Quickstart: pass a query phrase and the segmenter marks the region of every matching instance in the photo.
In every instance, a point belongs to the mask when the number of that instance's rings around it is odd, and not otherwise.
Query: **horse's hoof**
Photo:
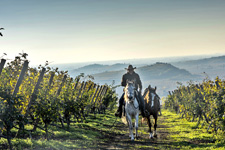
[[[149,138],[152,139],[153,139],[153,136],[151,132]]]
[[[157,137],[156,131],[153,131],[153,137]]]

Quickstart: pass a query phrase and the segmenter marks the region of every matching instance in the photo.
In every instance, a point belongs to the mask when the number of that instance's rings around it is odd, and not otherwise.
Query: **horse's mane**
[[[124,88],[131,86],[136,87],[134,85],[134,81],[131,81],[127,80],[126,87]],[[129,99],[126,97],[126,93],[125,91],[124,98],[125,102]],[[134,93],[135,95],[135,92]]]
[[[144,91],[143,96],[144,97],[145,97],[149,89],[147,87]]]

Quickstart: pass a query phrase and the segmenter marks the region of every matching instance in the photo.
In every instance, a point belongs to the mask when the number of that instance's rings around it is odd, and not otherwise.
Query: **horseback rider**
[[[136,69],[136,67],[132,68],[134,67],[131,65],[129,65],[128,68],[124,68],[127,70],[127,73],[122,76],[122,78],[121,85],[125,87],[126,85],[126,81],[129,80],[133,80],[137,81],[135,83],[135,89],[138,90],[139,87],[139,91],[137,91],[138,94],[136,97],[138,101],[140,106],[139,108],[141,111],[142,116],[144,117],[148,116],[147,112],[145,110],[145,105],[144,100],[141,94],[142,92],[142,83],[139,76],[135,71],[134,73],[134,69]],[[120,117],[121,119],[122,113],[122,105],[124,105],[124,92],[119,100],[119,107],[116,113],[115,112],[115,116]]]

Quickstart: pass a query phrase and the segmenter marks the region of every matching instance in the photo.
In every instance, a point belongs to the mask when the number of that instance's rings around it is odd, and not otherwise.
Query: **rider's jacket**
[[[129,80],[135,80],[135,86],[137,90],[139,86],[140,89],[142,89],[142,83],[138,74],[134,72],[132,74],[128,73],[124,74],[122,77],[121,85],[125,87],[126,85],[126,81]]]

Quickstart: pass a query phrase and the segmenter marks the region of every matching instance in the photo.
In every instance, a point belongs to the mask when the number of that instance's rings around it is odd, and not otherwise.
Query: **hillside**
[[[159,63],[158,61],[158,63],[151,65],[146,66],[137,68],[135,71],[140,75],[142,79],[146,80],[159,79],[180,80],[189,80],[194,78],[198,78],[200,76],[193,75],[189,72],[183,69],[180,69],[170,64],[166,63]],[[109,80],[121,79],[121,76],[126,72],[125,68],[124,70],[116,71],[105,72],[96,74],[93,74],[96,80]]]
[[[63,64],[51,65],[53,67],[58,67],[62,70],[68,70],[71,76],[75,77],[81,73],[90,74],[95,74],[105,72],[123,70],[129,65],[127,64],[131,64],[139,68],[145,66],[153,64],[156,62],[164,62],[171,63],[173,66],[184,69],[188,71],[193,74],[197,74],[203,76],[204,78],[203,72],[206,72],[211,78],[215,78],[218,74],[221,78],[225,76],[225,56],[221,56],[211,57],[207,55],[208,56],[195,56],[177,57],[155,58],[144,59],[124,60],[113,61],[97,62],[99,63],[94,62],[78,63],[67,64]]]
[[[79,67],[81,68],[71,70],[70,73],[74,74],[78,74],[77,75],[81,73],[90,74],[95,74],[104,72],[113,71],[121,70],[127,67],[129,65],[127,64],[115,63],[117,64],[110,65],[94,64],[87,65],[83,67]]]
[[[143,84],[143,88],[145,88],[150,84],[153,86],[158,86],[157,91],[160,96],[166,96],[170,90],[174,90],[175,89],[177,85],[177,81],[181,82],[185,84],[188,81],[192,80],[197,81],[195,80],[200,80],[201,76],[191,74],[191,73],[183,69],[180,69],[170,64],[166,63],[157,63],[155,64],[137,68],[135,71],[139,74]],[[121,80],[122,76],[126,71],[124,68],[123,70],[117,71],[112,71],[95,74],[93,74],[94,78],[95,78],[95,82],[102,84],[107,83],[107,84],[111,84],[113,80],[115,81],[116,85],[120,85]],[[117,87],[117,92],[120,96],[122,93],[122,87],[118,88]]]
[[[203,75],[203,71],[204,72],[212,79],[214,79],[216,76],[225,77],[225,56],[221,56],[217,57],[214,57],[202,59],[195,60],[189,61],[181,61],[173,63],[171,64],[177,67],[185,69],[192,73],[196,74]]]
[[[198,77],[199,76],[193,75],[189,72],[184,69],[180,69],[170,64],[166,63],[159,63],[159,62],[157,63],[149,66],[145,66],[138,69],[137,70],[140,74],[144,80],[155,79],[162,79],[179,80],[190,80],[190,79]]]
[[[136,71],[140,76],[142,80],[144,89],[150,84],[158,87],[158,93],[162,96],[166,96],[169,90],[174,90],[177,86],[177,82],[181,82],[186,85],[189,80],[200,82],[207,76],[213,80],[217,75],[221,78],[225,77],[225,56],[216,56],[218,57],[204,58],[199,58],[193,57],[193,59],[184,57],[183,59],[179,58],[180,59],[171,58],[170,63],[156,63],[152,64],[152,59],[151,61],[146,59],[144,62],[139,59],[139,64],[130,62],[122,63],[115,62],[115,64],[107,64],[106,62],[103,64],[87,64],[82,67],[74,69],[68,69],[70,75],[74,77],[82,73],[93,75],[95,78],[96,83],[103,84],[108,83],[106,84],[111,84],[114,79],[116,85],[120,85],[122,75],[126,72],[125,68],[131,63],[132,65],[137,67]],[[118,88],[116,93],[120,94],[123,88]],[[158,60],[161,61],[168,62],[166,59],[164,60]]]
[[[219,57],[214,57],[201,59],[193,60],[185,61],[181,61],[177,62],[177,64],[179,63],[181,65],[193,65],[197,64],[201,65],[210,64],[218,64],[225,63],[225,56],[217,56]]]

